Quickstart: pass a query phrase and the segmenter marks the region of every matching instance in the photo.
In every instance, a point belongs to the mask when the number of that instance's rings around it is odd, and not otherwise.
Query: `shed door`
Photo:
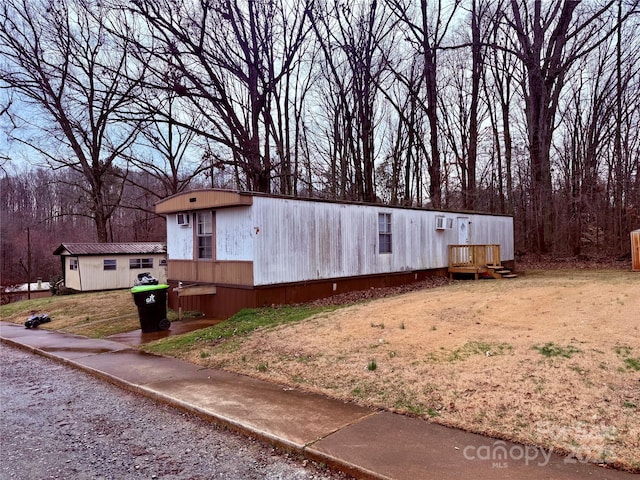
[[[632,264],[632,271],[640,271],[640,229],[635,231],[631,232],[631,242]]]
[[[470,243],[470,232],[469,217],[457,217],[458,239],[458,244],[462,245]]]

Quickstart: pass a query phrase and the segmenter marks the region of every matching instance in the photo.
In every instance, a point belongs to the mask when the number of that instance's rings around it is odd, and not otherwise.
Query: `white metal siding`
[[[232,261],[252,261],[253,249],[253,239],[255,232],[252,221],[251,212],[251,207],[245,207],[215,209],[215,221],[213,234],[215,243],[215,260]],[[177,224],[177,214],[167,214],[167,255],[170,260],[195,260],[194,245],[194,234],[195,212],[189,212],[191,221],[188,226],[181,226]]]
[[[513,240],[514,236],[513,227],[513,221],[512,217],[500,216],[476,215],[469,215],[471,226],[471,244],[497,244],[501,246],[501,260],[514,260],[514,249]]]
[[[186,226],[177,225],[177,214],[171,214],[167,215],[166,223],[167,227],[167,258],[174,260],[194,260],[194,242],[193,231],[194,217],[193,212],[189,212],[190,216],[190,223]]]
[[[254,197],[251,229],[241,222],[235,225],[235,231],[222,232],[220,223],[217,229],[218,236],[239,235],[244,239],[241,244],[253,243],[254,285],[264,285],[342,277],[438,268],[448,266],[448,244],[458,244],[458,232],[455,227],[458,214],[423,210],[395,209],[383,206],[360,206],[266,197]],[[489,244],[501,244],[502,260],[513,259],[513,231],[512,218],[470,214],[470,243]],[[392,231],[392,254],[378,254],[378,213],[391,213]],[[454,229],[435,230],[437,214],[454,219]],[[246,230],[251,230],[252,242],[247,241]],[[241,210],[234,208],[224,212],[237,214]]]
[[[216,218],[214,235],[216,244],[216,260],[225,261],[251,261],[253,258],[253,240],[256,235],[251,214],[251,206],[242,207],[227,209],[228,208],[216,210]]]

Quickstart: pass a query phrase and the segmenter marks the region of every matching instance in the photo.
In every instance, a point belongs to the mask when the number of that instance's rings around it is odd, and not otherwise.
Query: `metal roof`
[[[130,243],[63,243],[52,253],[55,255],[61,255],[65,253],[68,255],[115,255],[138,254],[162,254],[166,253],[166,245],[158,242],[132,242]]]
[[[33,292],[42,291],[46,291],[50,289],[51,285],[49,282],[40,281],[42,282],[32,282],[29,289],[29,283],[25,283],[4,288],[4,292],[9,293],[26,292],[30,289]]]
[[[155,204],[156,213],[164,215],[174,213],[210,209],[244,206],[249,206],[253,204],[253,198],[272,198],[290,201],[298,201],[328,203],[344,205],[371,206],[393,209],[431,211],[454,214],[458,213],[500,217],[512,217],[514,215],[470,210],[453,210],[423,206],[407,206],[357,201],[341,200],[313,197],[300,197],[254,192],[206,188],[181,192],[165,198]]]

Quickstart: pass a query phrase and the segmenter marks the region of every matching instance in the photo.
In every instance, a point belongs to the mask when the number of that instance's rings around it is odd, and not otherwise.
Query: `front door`
[[[469,217],[457,217],[458,239],[458,244],[465,245],[470,243],[470,235],[471,235]]]

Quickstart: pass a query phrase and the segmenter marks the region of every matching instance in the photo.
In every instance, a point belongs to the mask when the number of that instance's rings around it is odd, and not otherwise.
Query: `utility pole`
[[[30,231],[30,227],[27,227],[27,286],[28,300],[32,299],[31,298],[31,265],[32,261],[31,256],[31,250]]]

